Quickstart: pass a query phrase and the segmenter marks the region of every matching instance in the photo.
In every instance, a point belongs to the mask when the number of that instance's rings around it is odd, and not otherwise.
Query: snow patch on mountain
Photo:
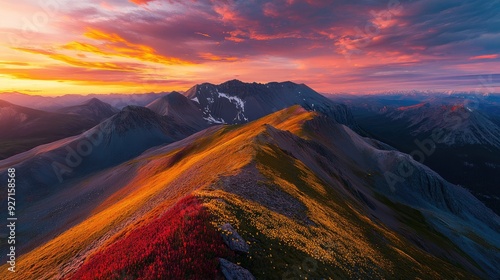
[[[208,115],[208,116],[203,118],[209,123],[212,124],[226,124],[225,120],[221,118],[217,119],[213,117],[209,112]]]
[[[348,125],[356,130],[359,130],[349,110],[346,106],[334,102],[330,100],[303,84],[297,84],[290,82],[272,82],[267,84],[253,83],[246,83],[236,80],[233,80],[217,85],[207,83],[196,85],[183,94],[191,100],[198,99],[197,105],[203,111],[205,119],[209,117],[208,114],[212,115],[215,119],[222,118],[227,124],[240,124],[255,120],[276,111],[295,105],[299,105],[310,111],[317,111],[325,114],[340,123]]]
[[[243,121],[248,122],[248,118],[244,115],[245,109],[245,101],[244,101],[240,98],[236,96],[231,96],[228,94],[220,92],[216,89],[217,95],[218,93],[218,98],[223,98],[227,99],[231,103],[235,105],[238,112],[236,116],[233,120],[236,121]]]
[[[235,104],[237,108],[241,109],[242,111],[243,113],[245,109],[244,103],[245,105],[245,103],[243,100],[236,96],[231,96],[225,93],[224,93],[217,91],[219,98],[225,98],[229,100],[230,102]]]

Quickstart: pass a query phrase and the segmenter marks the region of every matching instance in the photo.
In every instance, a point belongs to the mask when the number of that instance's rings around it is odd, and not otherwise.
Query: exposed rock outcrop
[[[256,278],[246,269],[225,259],[221,258],[219,258],[221,270],[226,280],[255,280]]]
[[[246,253],[245,254],[249,252],[249,247],[245,240],[241,237],[233,227],[228,223],[225,224],[221,226],[223,240],[228,246],[231,250],[242,253]]]
[[[240,124],[250,122],[272,113],[295,105],[299,105],[309,111],[316,111],[324,114],[337,122],[348,126],[358,132],[359,128],[355,122],[351,112],[347,106],[336,103],[303,84],[297,84],[290,82],[259,84],[261,83],[245,83],[237,80],[233,80],[217,85],[206,83],[197,85],[185,92],[185,96],[196,103],[203,113],[205,119],[210,123]]]

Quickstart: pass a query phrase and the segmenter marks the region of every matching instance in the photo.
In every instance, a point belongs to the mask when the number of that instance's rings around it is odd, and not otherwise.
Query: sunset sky
[[[286,0],[268,1],[246,0],[200,0],[196,1],[156,0],[100,0],[80,1],[58,0],[0,0],[0,92],[16,91],[31,94],[57,95],[73,93],[130,93],[158,91],[185,90],[197,83],[206,82],[219,83],[233,78],[248,82],[291,81],[307,84],[319,92],[328,93],[342,92],[365,93],[398,90],[480,90],[485,87],[500,92],[500,1],[415,0],[411,1]]]

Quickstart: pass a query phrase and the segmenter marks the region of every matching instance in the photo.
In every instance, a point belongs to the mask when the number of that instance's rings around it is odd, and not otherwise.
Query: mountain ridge
[[[357,130],[359,130],[349,110],[346,106],[335,103],[303,84],[297,84],[290,82],[283,82],[281,83],[273,82],[265,84],[253,83],[245,83],[238,80],[233,80],[217,85],[206,83],[195,85],[184,93],[185,96],[197,103],[199,108],[203,111],[205,120],[214,123],[226,123],[230,124],[245,123],[259,118],[269,114],[294,105],[299,105],[310,111],[319,111],[329,116],[336,121],[347,125]]]
[[[146,107],[150,109],[160,115],[164,116],[168,116],[173,118],[180,123],[184,123],[188,125],[202,129],[207,127],[208,123],[203,118],[202,112],[196,105],[194,101],[190,100],[182,94],[178,92],[174,91],[149,103]]]
[[[37,266],[21,271],[22,275],[35,275],[42,278],[54,276],[54,265],[65,267],[63,276],[69,277],[77,270],[77,264],[92,256],[92,252],[102,250],[135,228],[136,223],[153,219],[168,209],[187,194],[193,194],[200,198],[214,216],[213,224],[233,223],[242,237],[249,241],[251,259],[244,256],[234,259],[258,277],[266,277],[272,268],[278,278],[291,269],[288,265],[301,265],[302,258],[309,258],[317,267],[308,277],[419,277],[425,279],[445,278],[474,279],[474,275],[495,277],[496,258],[490,258],[488,254],[499,255],[494,251],[482,250],[487,243],[498,249],[498,217],[473,197],[465,197],[459,206],[467,206],[463,215],[448,202],[458,198],[456,188],[405,155],[361,137],[347,127],[318,112],[310,112],[297,105],[245,124],[233,126],[214,126],[180,141],[155,147],[128,161],[96,174],[85,175],[74,187],[87,190],[98,189],[103,177],[112,176],[127,178],[118,190],[97,206],[99,211],[88,209],[85,216],[90,216],[46,243],[21,257],[19,266],[38,260]],[[394,192],[385,181],[384,171],[394,172],[403,161],[415,167],[415,174]],[[444,186],[427,189],[427,175]],[[68,215],[78,208],[66,206]],[[77,258],[70,252],[86,252]],[[462,241],[457,234],[463,232],[467,239]],[[0,170],[10,164],[3,161],[0,165]],[[73,191],[72,196],[80,196]]]
[[[0,101],[0,129],[2,132],[0,135],[0,159],[6,158],[35,147],[44,144],[84,132],[99,122],[90,118],[70,114],[50,112],[39,110],[17,105],[6,101]]]
[[[55,110],[59,113],[69,114],[80,115],[78,116],[89,118],[97,122],[100,122],[106,119],[119,112],[120,111],[109,104],[100,100],[101,99],[95,98],[90,99],[82,104],[73,106],[65,107]]]

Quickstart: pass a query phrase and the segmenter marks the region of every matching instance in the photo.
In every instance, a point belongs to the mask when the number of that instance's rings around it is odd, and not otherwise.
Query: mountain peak
[[[187,98],[182,94],[176,91],[172,91],[172,92],[160,98],[164,100],[175,101],[187,101]]]
[[[106,130],[113,130],[119,133],[122,133],[134,128],[139,127],[151,127],[163,123],[163,117],[159,115],[151,110],[147,108],[139,106],[129,105],[124,108],[119,112],[99,125]]]
[[[108,118],[118,112],[119,110],[107,103],[102,101],[95,97],[88,100],[82,104],[68,107],[64,107],[57,110],[58,113],[77,115],[86,118],[99,122],[103,120]]]
[[[92,98],[84,103],[85,104],[91,105],[98,104],[102,104],[104,103],[105,105],[105,102],[104,102],[99,99],[95,97]]]
[[[115,108],[111,105],[95,97],[94,97],[82,104],[84,106],[88,106],[100,108],[107,109],[111,109],[115,110]]]
[[[266,84],[258,83],[245,83],[238,80],[231,80],[218,85],[207,83],[197,85],[185,92],[185,96],[189,99],[195,102],[198,107],[203,113],[203,117],[210,123],[218,123],[233,124],[244,123],[255,120],[269,114],[294,105],[299,105],[307,110],[320,112],[332,118],[339,123],[345,124],[357,130],[357,127],[348,108],[332,101],[305,85],[294,83],[290,81],[282,82],[271,82]]]
[[[231,80],[230,80],[220,84],[219,86],[237,86],[248,85],[248,83],[245,83],[239,80],[235,79]]]
[[[207,122],[203,118],[201,110],[198,108],[197,104],[194,100],[190,100],[182,94],[174,91],[167,95],[157,99],[150,103],[145,107],[162,116],[167,116],[171,117],[181,124],[185,124],[192,127],[203,128],[207,126]]]
[[[184,95],[176,91],[173,91],[168,94],[166,95],[169,96],[182,96]]]
[[[285,81],[281,82],[270,82],[265,85],[284,85],[292,86],[296,86],[300,85],[291,81]]]
[[[167,109],[176,109],[174,108],[169,108],[172,107],[181,106],[185,106],[190,102],[187,97],[180,93],[175,91],[172,92],[153,101],[146,106],[146,108],[148,108],[157,113],[161,115],[165,115]]]
[[[122,109],[120,113],[124,112],[127,113],[148,114],[152,114],[153,112],[149,109],[144,107],[133,105],[128,105]]]

